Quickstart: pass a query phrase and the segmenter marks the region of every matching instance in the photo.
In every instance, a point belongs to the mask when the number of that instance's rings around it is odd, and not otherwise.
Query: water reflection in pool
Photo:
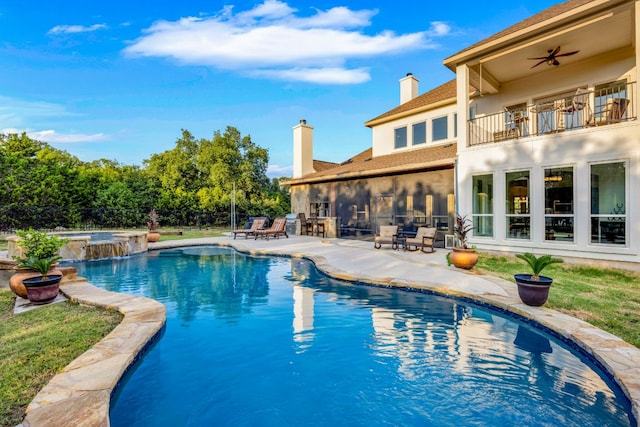
[[[295,259],[247,257],[226,249],[201,247],[154,252],[124,260],[91,262],[78,265],[79,274],[98,286],[115,291],[146,295],[167,305],[167,326],[164,334],[141,361],[112,401],[111,426],[150,425],[368,425],[604,426],[630,426],[628,401],[609,380],[565,345],[521,322],[467,303],[426,294],[351,284],[331,279],[317,272],[310,262]]]

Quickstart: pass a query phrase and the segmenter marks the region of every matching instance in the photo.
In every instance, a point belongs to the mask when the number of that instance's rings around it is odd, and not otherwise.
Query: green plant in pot
[[[59,285],[62,278],[62,274],[57,274],[53,268],[62,257],[58,256],[43,258],[30,257],[19,264],[19,268],[26,268],[34,271],[39,274],[34,277],[26,278],[22,280],[27,292],[27,297],[32,303],[41,304],[49,302],[56,298],[59,292]]]
[[[564,262],[562,259],[553,257],[550,255],[545,255],[537,256],[531,253],[526,253],[522,254],[516,254],[516,257],[525,261],[531,269],[531,274],[515,274],[514,278],[517,284],[519,296],[523,303],[532,306],[541,306],[545,304],[548,299],[549,292],[553,279],[549,277],[540,275],[543,270],[550,265]]]
[[[61,258],[59,256],[59,250],[70,240],[56,235],[50,235],[45,232],[29,229],[16,231],[16,235],[20,238],[17,243],[21,250],[21,256],[16,256],[12,257],[18,262],[18,270],[10,279],[9,284],[12,291],[17,295],[23,298],[28,298],[27,290],[23,282],[24,279],[37,276],[41,276],[39,264],[48,264],[51,260],[51,270]],[[48,274],[53,274],[52,272],[44,271]]]
[[[452,248],[452,251],[447,259],[449,261],[458,268],[466,269],[470,269],[474,267],[478,260],[478,255],[476,252],[475,247],[470,246],[468,240],[469,235],[474,228],[470,219],[465,215],[456,214],[456,222],[454,226],[454,233],[457,245]]]

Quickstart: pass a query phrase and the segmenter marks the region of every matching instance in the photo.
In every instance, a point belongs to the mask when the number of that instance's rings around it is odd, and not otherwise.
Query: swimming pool
[[[167,305],[167,325],[164,335],[147,353],[112,400],[111,425],[472,425],[630,425],[628,401],[607,378],[570,351],[568,347],[524,323],[471,304],[426,294],[344,283],[319,274],[311,263],[297,259],[248,257],[227,249],[202,247],[154,252],[124,260],[103,261],[77,264],[78,274],[105,289],[148,296]]]

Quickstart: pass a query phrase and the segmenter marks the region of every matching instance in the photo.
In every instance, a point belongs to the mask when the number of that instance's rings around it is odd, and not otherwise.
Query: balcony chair
[[[592,118],[589,102],[590,91],[588,89],[578,88],[572,99],[571,103],[562,108],[559,109],[559,111],[568,115],[571,121],[567,128],[571,129],[575,127],[581,127],[590,122]],[[574,122],[574,118],[578,118],[579,112],[582,111],[582,122],[577,126]]]
[[[630,100],[629,99],[623,98],[607,98],[604,108],[600,111],[599,115],[589,123],[596,126],[618,123],[624,120]]]

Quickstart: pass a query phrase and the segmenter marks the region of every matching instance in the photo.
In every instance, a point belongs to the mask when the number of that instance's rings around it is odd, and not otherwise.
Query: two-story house
[[[417,78],[409,74],[400,81],[401,105],[365,123],[372,129],[372,148],[339,165],[314,163],[309,152],[302,149],[306,124],[294,127],[294,178],[292,182],[292,211],[335,217],[344,230],[367,226],[371,232],[384,223],[419,225],[432,223],[449,234],[455,212],[472,217],[475,229],[471,241],[481,249],[542,252],[565,256],[637,262],[640,249],[640,200],[635,189],[640,187],[640,125],[637,119],[637,66],[640,55],[640,0],[570,0],[551,7],[445,59],[443,64],[455,73],[454,80],[418,96]]]
[[[445,59],[444,64],[457,74],[457,114],[467,119],[458,136],[457,191],[458,211],[472,215],[475,228],[472,241],[480,248],[542,252],[568,256],[637,262],[640,248],[640,198],[636,189],[640,187],[640,125],[637,120],[637,66],[640,55],[640,1],[571,0],[552,7]]]
[[[380,225],[395,224],[411,229],[423,224],[435,224],[447,234],[455,213],[455,183],[454,170],[456,151],[456,82],[453,80],[418,96],[418,79],[409,73],[400,83],[400,105],[366,123],[372,129],[373,139],[372,147],[339,164],[313,161],[313,128],[303,120],[293,128],[294,174],[290,181],[292,212],[305,213],[307,218],[317,216],[324,222],[328,236],[346,236],[369,237],[378,230]]]

